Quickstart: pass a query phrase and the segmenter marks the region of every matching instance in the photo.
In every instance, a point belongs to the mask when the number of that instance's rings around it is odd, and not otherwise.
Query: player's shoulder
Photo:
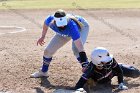
[[[45,18],[48,19],[54,19],[54,15],[49,15]]]
[[[112,65],[113,68],[117,67],[118,64],[115,58],[113,58],[112,61],[113,62]]]
[[[113,57],[112,59],[113,63],[117,63],[116,59]]]
[[[48,27],[53,20],[54,20],[54,16],[52,15],[48,15],[45,20],[45,23]]]
[[[70,18],[68,20],[68,25],[71,26],[75,26],[76,25],[75,21]]]

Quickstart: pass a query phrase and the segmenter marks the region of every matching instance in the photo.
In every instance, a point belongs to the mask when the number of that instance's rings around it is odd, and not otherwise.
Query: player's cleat
[[[32,74],[31,75],[30,77],[33,78],[37,78],[44,77],[48,77],[47,72],[42,72],[40,69],[39,71]]]

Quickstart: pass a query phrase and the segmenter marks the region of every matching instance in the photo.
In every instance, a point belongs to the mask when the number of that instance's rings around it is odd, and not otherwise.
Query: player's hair
[[[70,19],[71,19],[78,24],[78,25],[81,29],[83,26],[83,25],[80,21],[79,22],[75,16],[72,15],[67,17]]]

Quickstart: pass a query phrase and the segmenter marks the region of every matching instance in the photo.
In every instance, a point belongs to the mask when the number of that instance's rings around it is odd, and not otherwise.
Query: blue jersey
[[[74,20],[70,19],[69,20],[65,30],[62,31],[58,29],[59,28],[55,25],[57,24],[51,23],[54,19],[54,17],[55,16],[51,15],[47,17],[45,21],[45,24],[51,28],[52,30],[59,34],[63,36],[67,36],[72,38],[74,40],[72,41],[79,39],[80,37],[80,27],[79,26]],[[78,19],[79,22],[82,17],[79,16],[75,17]]]

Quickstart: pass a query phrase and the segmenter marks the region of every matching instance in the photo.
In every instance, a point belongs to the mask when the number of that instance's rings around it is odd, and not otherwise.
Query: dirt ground
[[[36,71],[41,67],[43,51],[45,47],[49,42],[55,33],[51,30],[49,30],[45,39],[46,43],[44,46],[36,46],[36,42],[41,35],[41,27],[47,15],[53,14],[55,10],[25,10],[13,10],[0,10],[0,69],[0,93],[51,93],[57,89],[69,89],[74,87],[80,76],[82,74],[80,65],[75,58],[72,52],[71,47],[71,41],[59,50],[55,54],[48,73],[49,77],[47,78],[41,78],[33,79],[35,78],[30,78],[30,74]],[[114,56],[118,62],[123,63],[130,64],[140,69],[140,30],[139,32],[140,26],[140,9],[95,9],[93,10],[68,10],[67,12],[80,15],[86,18],[90,25],[90,30],[89,35],[87,41],[85,45],[85,49],[90,61],[90,54],[93,48],[99,46],[106,47]],[[92,91],[95,93],[110,93],[114,92],[125,93],[140,93],[140,77],[134,79],[125,77],[125,82],[129,89],[124,91],[117,90],[117,81],[115,78],[112,83],[114,85],[110,88],[98,88]],[[9,26],[15,26],[22,27],[26,29],[26,31],[18,33],[8,33],[19,30],[21,29],[16,27],[10,28]],[[3,28],[2,26],[8,26]]]

